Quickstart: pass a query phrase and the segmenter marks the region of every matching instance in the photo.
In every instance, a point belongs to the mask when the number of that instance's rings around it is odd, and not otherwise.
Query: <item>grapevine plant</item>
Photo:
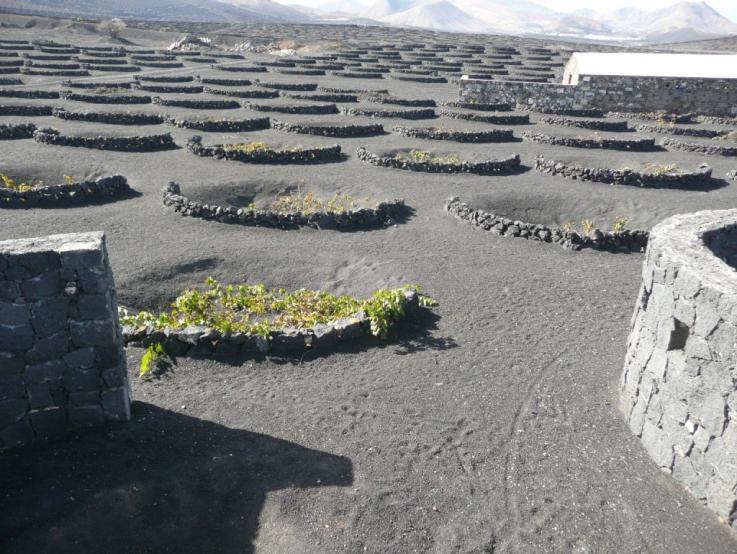
[[[379,289],[366,299],[305,289],[289,292],[283,289],[269,290],[262,284],[222,285],[212,278],[207,278],[205,290],[189,289],[174,300],[170,310],[155,314],[144,310],[134,315],[121,311],[121,324],[139,328],[149,326],[158,329],[182,329],[192,325],[209,327],[224,333],[242,332],[268,338],[272,333],[285,328],[309,329],[319,324],[326,324],[342,318],[353,316],[362,311],[369,317],[372,335],[386,339],[390,326],[404,315],[405,293],[409,291],[419,292],[419,286],[415,285],[394,289]],[[419,294],[420,304],[426,306],[436,305],[430,297]]]

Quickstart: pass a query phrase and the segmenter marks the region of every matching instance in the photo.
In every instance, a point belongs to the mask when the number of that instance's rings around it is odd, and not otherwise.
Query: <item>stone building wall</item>
[[[633,318],[621,383],[621,401],[625,419],[657,465],[670,474],[737,531],[737,367],[737,272],[733,264],[737,261],[737,209],[679,215],[669,218],[652,229],[643,270],[643,280]]]
[[[117,313],[117,300],[103,233],[79,233],[0,242],[0,448],[31,442],[37,438],[58,435],[71,428],[102,424],[106,421],[128,420],[130,416],[130,395],[121,330]]]
[[[517,104],[520,108],[546,112],[559,110],[598,109],[605,111],[622,111],[643,112],[662,111],[679,113],[688,112],[711,115],[729,115],[737,113],[737,80],[652,78],[646,77],[582,76],[579,85],[481,80],[464,78],[460,80],[459,102],[493,103],[497,102]]]

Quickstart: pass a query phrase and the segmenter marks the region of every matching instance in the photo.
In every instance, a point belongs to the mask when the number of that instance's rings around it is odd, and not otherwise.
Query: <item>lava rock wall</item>
[[[641,288],[632,321],[627,354],[621,381],[621,402],[625,420],[658,466],[671,475],[737,531],[737,402],[735,341],[737,337],[737,273],[734,268],[737,250],[737,209],[679,215],[669,218],[652,229],[643,270]]]
[[[130,395],[122,336],[117,313],[117,299],[103,234],[93,232],[4,241],[0,242],[0,448],[29,443],[36,439],[63,434],[68,429],[130,419]]]

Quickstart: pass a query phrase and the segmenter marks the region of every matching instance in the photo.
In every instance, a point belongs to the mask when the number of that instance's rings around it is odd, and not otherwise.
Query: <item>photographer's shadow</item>
[[[347,458],[305,448],[297,444],[253,432],[234,429],[136,401],[132,421],[114,428],[81,431],[54,441],[0,452],[0,489],[4,501],[0,521],[0,552],[204,553],[252,552],[266,493],[281,489],[352,485],[353,477],[352,462]]]

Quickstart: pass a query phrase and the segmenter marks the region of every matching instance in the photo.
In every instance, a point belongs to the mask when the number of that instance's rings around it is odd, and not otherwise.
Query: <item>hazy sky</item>
[[[679,0],[649,0],[645,2],[633,0],[608,0],[604,3],[599,0],[532,0],[551,8],[562,11],[572,11],[583,8],[589,8],[599,10],[613,10],[623,7],[632,6],[647,10],[654,10],[678,3]],[[737,22],[737,0],[708,0],[708,4],[723,15]],[[281,3],[306,5],[316,7],[330,3],[332,0],[276,0]],[[355,4],[360,7],[372,4],[371,0],[357,0]]]

